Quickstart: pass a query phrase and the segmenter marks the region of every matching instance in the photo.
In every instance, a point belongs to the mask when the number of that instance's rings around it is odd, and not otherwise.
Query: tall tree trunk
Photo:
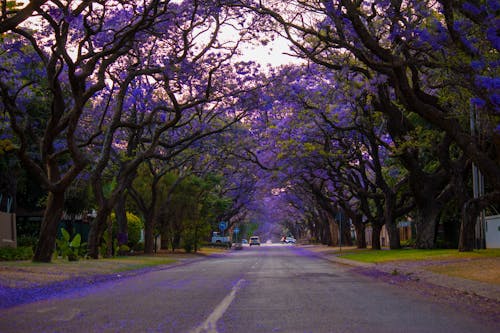
[[[477,215],[473,209],[467,209],[464,207],[462,214],[462,219],[461,223],[459,241],[458,250],[461,252],[468,252],[473,251],[474,247],[475,237],[475,226],[477,219]]]
[[[338,246],[339,244],[339,235],[340,235],[339,231],[339,227],[337,223],[333,217],[328,216],[328,228],[330,235],[329,234],[330,241],[328,245],[331,246]]]
[[[353,244],[352,238],[351,235],[351,231],[350,226],[346,219],[341,219],[343,220],[339,223],[342,223],[342,245],[348,246],[352,246]]]
[[[372,223],[372,249],[379,250],[381,249],[380,236],[382,225],[377,223]]]
[[[40,230],[40,235],[33,259],[34,262],[51,262],[52,256],[55,248],[57,233],[57,228],[62,218],[64,205],[64,192],[49,192],[45,211]]]
[[[388,232],[389,238],[389,245],[390,249],[401,249],[399,228],[397,226],[397,222],[393,221],[385,224]]]
[[[460,230],[458,251],[463,252],[469,252],[474,250],[475,240],[475,227],[477,222],[477,218],[482,207],[480,207],[478,200],[472,199],[467,202],[463,205],[462,212],[462,218]]]
[[[117,198],[114,209],[115,213],[118,230],[117,238],[119,246],[124,245],[128,245],[128,224],[126,212],[126,192],[123,190]]]
[[[155,250],[154,245],[155,247],[154,240],[155,237],[154,232],[154,218],[152,214],[148,212],[147,217],[145,222],[144,241],[145,241],[144,246],[144,251],[146,254],[150,254],[154,253]],[[168,238],[162,236],[162,242],[164,238],[166,241],[167,239]]]
[[[401,249],[400,240],[400,235],[395,216],[396,202],[396,195],[393,191],[385,190],[384,213],[384,220],[386,228],[389,238],[389,249]]]
[[[356,215],[351,218],[356,232],[356,242],[357,248],[366,248],[367,246],[365,230],[365,225],[362,221],[362,216],[360,215]]]
[[[176,249],[180,248],[181,232],[179,231],[174,231],[172,239],[172,243],[171,244],[172,248],[172,252],[175,252]]]
[[[111,212],[111,208],[104,206],[106,207],[102,207],[98,210],[96,218],[91,222],[88,241],[88,255],[90,258],[97,259],[99,258],[99,249],[100,243],[107,225],[107,220]]]
[[[415,220],[416,230],[416,247],[420,249],[430,249],[435,248],[436,244],[436,227],[438,222],[438,218],[441,210],[441,205],[429,203],[423,207],[423,205],[417,206],[417,215]]]
[[[106,228],[105,232],[107,233],[106,242],[106,249],[105,258],[109,258],[113,257],[114,245],[113,233],[112,226],[112,220],[110,215],[108,215],[106,224]]]

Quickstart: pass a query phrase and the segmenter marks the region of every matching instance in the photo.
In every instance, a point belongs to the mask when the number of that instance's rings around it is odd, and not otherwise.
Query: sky
[[[279,37],[265,45],[254,46],[256,45],[250,45],[242,50],[243,55],[241,56],[241,60],[246,61],[254,61],[261,64],[264,67],[268,65],[276,66],[293,63],[298,64],[304,60],[285,54],[290,52],[290,44],[284,37]]]

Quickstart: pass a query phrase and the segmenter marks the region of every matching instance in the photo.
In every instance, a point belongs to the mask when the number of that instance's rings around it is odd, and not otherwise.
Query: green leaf
[[[63,237],[63,239],[67,242],[71,241],[70,240],[70,236],[68,232],[64,229],[61,229],[61,233]]]
[[[81,243],[81,236],[80,234],[76,234],[75,236],[69,245],[70,247],[75,248],[79,248]]]

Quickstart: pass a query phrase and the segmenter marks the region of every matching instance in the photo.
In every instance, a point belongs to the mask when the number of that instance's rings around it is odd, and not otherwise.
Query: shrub
[[[134,251],[139,252],[144,251],[144,242],[138,242],[138,244],[137,242],[133,248]]]
[[[105,232],[103,236],[103,242],[102,242],[100,247],[99,248],[99,252],[102,258],[107,257],[108,253],[108,246],[110,238],[110,237],[109,233]],[[120,246],[118,245],[118,241],[115,237],[112,242],[112,246],[111,255],[114,257],[118,254],[120,250]]]
[[[85,243],[81,243],[81,234],[76,234],[72,239],[68,232],[63,228],[61,230],[62,238],[56,240],[57,248],[60,255],[64,258],[68,258],[69,261],[75,261],[80,258],[81,248],[85,247]]]
[[[139,242],[141,237],[141,231],[144,227],[143,221],[136,215],[132,213],[128,212],[126,214],[127,218],[128,238],[127,244],[130,248],[134,248],[135,244]],[[111,217],[113,225],[113,233],[114,237],[118,237],[118,229],[116,221],[116,216],[112,212]]]
[[[131,248],[132,247],[140,241],[141,237],[141,231],[144,227],[144,224],[142,220],[137,216],[131,213],[127,212],[128,230],[128,244]]]
[[[0,248],[0,261],[5,261],[26,260],[30,260],[33,256],[33,251],[31,247],[32,246],[23,246],[15,248],[8,247]]]
[[[415,244],[415,239],[408,239],[410,240],[405,240],[400,242],[402,248],[403,247],[409,247],[414,248],[416,243]]]
[[[18,247],[28,247],[35,248],[35,247],[37,243],[38,239],[36,236],[26,235],[22,235],[24,236],[19,236],[17,239],[17,243]]]
[[[118,254],[121,255],[126,255],[130,253],[130,247],[127,245],[123,244],[119,246]]]

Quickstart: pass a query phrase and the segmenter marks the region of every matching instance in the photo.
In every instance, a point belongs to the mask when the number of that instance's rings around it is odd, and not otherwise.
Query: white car
[[[253,236],[251,237],[250,238],[249,245],[252,246],[252,245],[256,245],[260,246],[260,238],[257,236]]]
[[[284,243],[289,244],[294,244],[296,243],[296,239],[293,237],[286,237],[284,241]]]

